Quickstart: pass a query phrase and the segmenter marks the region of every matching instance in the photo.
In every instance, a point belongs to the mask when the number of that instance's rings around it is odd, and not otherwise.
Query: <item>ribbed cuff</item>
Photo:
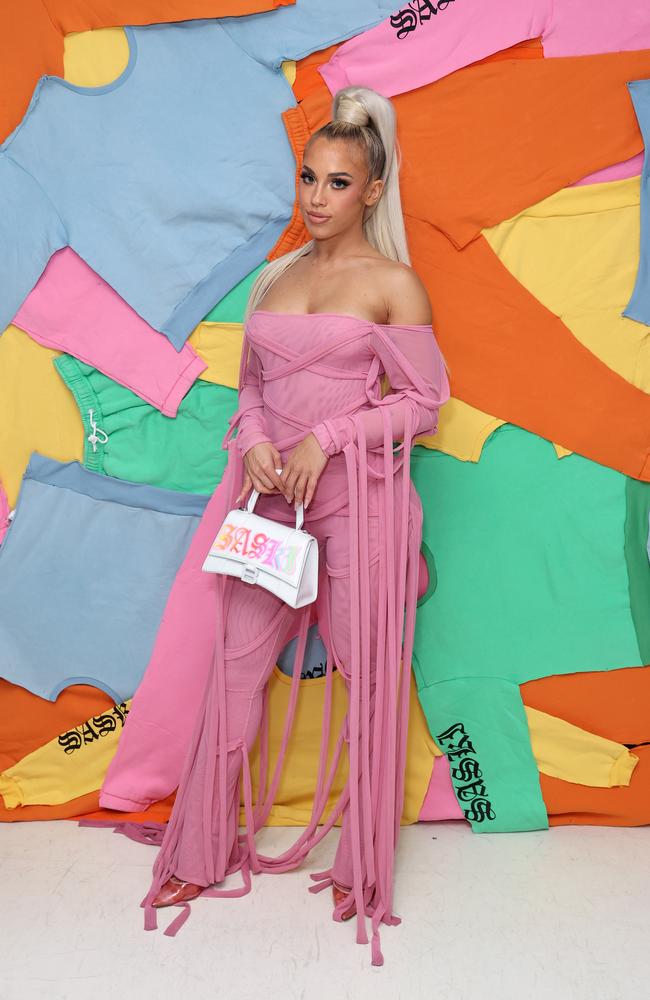
[[[13,779],[6,775],[0,775],[0,795],[3,799],[5,808],[10,809],[16,808],[22,804],[22,795],[18,783]]]
[[[334,436],[332,427],[329,421],[325,420],[311,429],[311,433],[315,436],[323,452],[330,457],[337,452],[337,443]]]
[[[321,66],[317,67],[317,70],[325,82],[332,95],[334,95],[341,89],[350,85],[350,80],[347,74],[340,64],[340,60],[335,53],[329,61]]]
[[[613,763],[610,774],[610,787],[619,786],[629,786],[634,769],[639,762],[639,757],[638,757],[626,749]]]
[[[189,363],[179,375],[159,408],[162,414],[171,417],[176,417],[180,403],[201,373],[207,369],[208,365],[203,358],[199,357],[192,347],[185,345],[183,352],[188,351],[190,355]]]

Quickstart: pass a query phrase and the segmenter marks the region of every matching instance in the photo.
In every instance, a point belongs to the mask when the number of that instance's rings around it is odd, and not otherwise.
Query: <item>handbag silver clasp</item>
[[[259,573],[259,568],[254,566],[246,566],[243,571],[241,578],[243,582],[251,584],[256,584]]]

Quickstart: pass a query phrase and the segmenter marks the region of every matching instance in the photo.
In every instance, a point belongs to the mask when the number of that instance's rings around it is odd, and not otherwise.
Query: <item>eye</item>
[[[343,180],[342,178],[334,178],[332,182],[332,184],[338,185],[339,183],[342,187],[336,189],[343,189],[349,186],[348,182]]]
[[[302,173],[301,174],[301,180],[305,181],[309,181],[313,180],[313,178],[311,174],[304,172]]]

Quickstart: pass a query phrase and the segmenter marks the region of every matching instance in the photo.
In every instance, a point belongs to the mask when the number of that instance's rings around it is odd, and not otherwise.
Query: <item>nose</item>
[[[312,194],[311,203],[313,209],[322,208],[326,203],[324,188],[320,188],[319,186],[314,186]]]

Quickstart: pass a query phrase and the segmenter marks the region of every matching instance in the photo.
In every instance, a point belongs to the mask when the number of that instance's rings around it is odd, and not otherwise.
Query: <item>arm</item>
[[[236,441],[237,446],[243,458],[249,449],[263,442],[270,442],[270,436],[267,429],[264,414],[264,407],[261,389],[261,367],[259,359],[246,337],[242,347],[242,368],[240,377],[239,404],[238,410],[233,419],[238,421],[238,431]]]
[[[432,313],[428,294],[416,272],[406,264],[395,268],[390,276],[388,312],[391,325],[374,326],[370,345],[389,381],[391,392],[369,409],[352,416],[340,416],[322,422],[311,430],[328,457],[341,451],[348,443],[356,439],[358,421],[363,428],[368,449],[382,447],[384,439],[384,419],[381,410],[388,412],[391,421],[393,440],[403,441],[408,410],[413,413],[412,436],[424,433],[436,433],[439,407],[449,398],[450,392],[446,368],[431,326]]]
[[[362,411],[356,418],[362,425],[369,450],[382,447],[384,438],[382,408],[387,409],[392,425],[392,440],[403,440],[406,423],[406,414],[410,409],[413,413],[412,437],[423,433],[432,434],[437,431],[439,409],[450,396],[449,384],[443,360],[431,325],[420,329],[398,326],[376,330],[370,344],[380,360],[389,379],[392,391],[369,410]],[[311,429],[326,455],[331,456],[343,450],[348,443],[357,439],[357,425],[352,416],[343,416],[323,421]]]

